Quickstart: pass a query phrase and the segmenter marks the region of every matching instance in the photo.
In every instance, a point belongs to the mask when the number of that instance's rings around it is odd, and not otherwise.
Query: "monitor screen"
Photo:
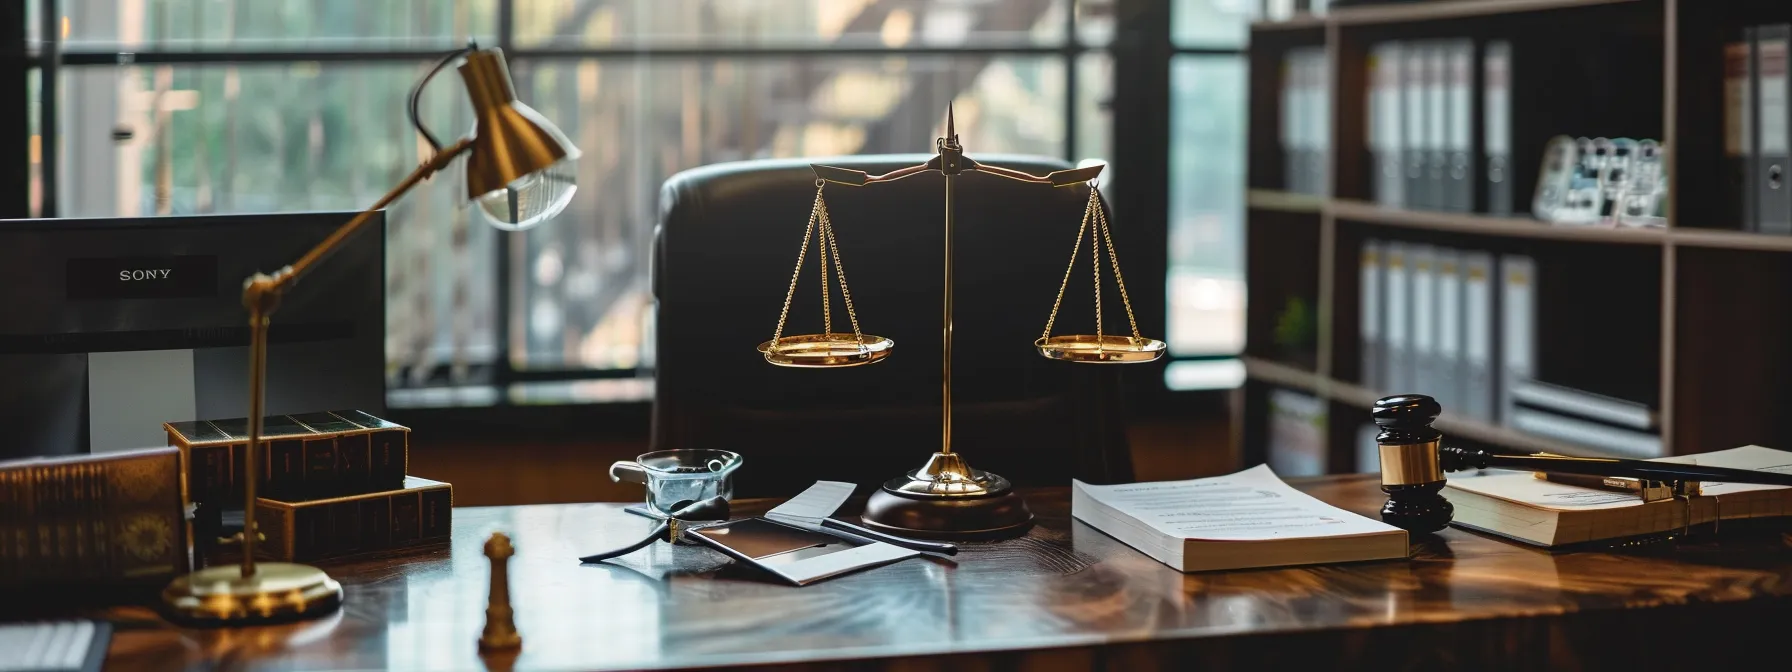
[[[162,422],[245,417],[248,406],[249,323],[240,299],[244,280],[256,272],[271,272],[291,263],[354,214],[338,212],[184,217],[0,221],[0,402],[0,459],[109,451],[167,444]],[[268,415],[352,408],[378,414],[384,413],[384,214],[290,289],[271,321],[266,391]]]

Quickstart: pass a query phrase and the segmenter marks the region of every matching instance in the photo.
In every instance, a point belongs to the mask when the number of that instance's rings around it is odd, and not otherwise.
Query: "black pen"
[[[819,520],[819,525],[825,528],[834,529],[902,548],[923,552],[947,555],[956,555],[959,549],[950,543],[920,541],[892,535],[831,518],[824,517]]]

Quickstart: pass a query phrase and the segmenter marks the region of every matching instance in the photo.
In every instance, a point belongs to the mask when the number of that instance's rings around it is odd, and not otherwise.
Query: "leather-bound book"
[[[190,570],[181,452],[173,447],[0,462],[0,588],[34,588],[66,584],[84,587],[161,582]]]
[[[451,527],[452,485],[409,475],[402,488],[388,491],[305,501],[288,501],[258,497],[256,515],[259,528],[267,539],[257,547],[257,558],[288,562],[311,562],[327,559],[347,557],[448,542]]]
[[[359,411],[333,411],[270,417],[264,420],[263,438],[258,459],[257,495],[287,499],[309,499],[392,490],[403,487],[407,462],[409,429]],[[240,509],[242,505],[247,427],[246,418],[164,423],[169,442],[188,455],[191,501],[215,508]]]

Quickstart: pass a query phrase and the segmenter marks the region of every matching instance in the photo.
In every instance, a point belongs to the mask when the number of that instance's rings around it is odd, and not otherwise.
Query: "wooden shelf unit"
[[[1749,25],[1792,22],[1792,3],[1769,0],[1437,0],[1333,9],[1328,15],[1252,26],[1250,93],[1251,118],[1247,204],[1247,384],[1235,395],[1236,451],[1250,465],[1266,457],[1267,389],[1298,389],[1325,400],[1331,410],[1326,438],[1331,471],[1351,470],[1358,426],[1369,421],[1367,410],[1381,392],[1358,384],[1358,246],[1365,238],[1427,242],[1499,252],[1518,251],[1561,267],[1614,268],[1612,280],[1636,292],[1628,303],[1660,303],[1624,322],[1645,325],[1629,335],[1597,329],[1555,330],[1541,313],[1536,324],[1539,347],[1596,348],[1601,339],[1639,337],[1659,347],[1638,346],[1634,368],[1657,377],[1652,404],[1667,454],[1696,453],[1751,443],[1792,448],[1792,370],[1792,254],[1792,238],[1742,231],[1722,201],[1723,47]],[[1400,209],[1375,204],[1365,165],[1369,53],[1380,41],[1468,37],[1481,42],[1594,22],[1631,37],[1646,58],[1634,58],[1645,79],[1659,71],[1658,89],[1637,94],[1660,103],[1639,118],[1661,120],[1652,135],[1666,147],[1671,195],[1666,228],[1628,228],[1552,225],[1528,217]],[[1330,64],[1329,196],[1287,192],[1279,138],[1281,58],[1289,49],[1323,46]],[[1512,450],[1598,455],[1599,451],[1456,415],[1447,409],[1436,425],[1449,436]],[[1315,356],[1286,358],[1277,354],[1274,313],[1291,296],[1311,298],[1317,318]],[[1289,269],[1311,263],[1317,267],[1316,279]],[[1535,142],[1539,151],[1544,138],[1512,137],[1513,144]],[[1594,136],[1598,131],[1575,128],[1555,132]],[[1577,295],[1603,296],[1584,284]],[[1475,109],[1475,133],[1481,133],[1481,109]],[[1516,184],[1526,202],[1532,184]],[[1303,226],[1317,234],[1289,236]]]

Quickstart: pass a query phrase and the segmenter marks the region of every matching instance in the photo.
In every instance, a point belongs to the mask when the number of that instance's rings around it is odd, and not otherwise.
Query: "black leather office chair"
[[[890,155],[805,160],[765,160],[718,164],[682,172],[664,183],[653,254],[653,287],[657,306],[653,448],[718,448],[742,453],[746,461],[738,475],[737,496],[791,495],[821,478],[870,486],[917,467],[940,446],[943,253],[943,176],[933,173],[861,188],[830,184],[824,191],[862,330],[894,339],[895,349],[882,363],[843,369],[792,369],[769,365],[755,347],[772,337],[816,190],[810,162],[860,169],[876,175],[927,160],[927,155]],[[1132,466],[1120,417],[1116,367],[1044,360],[1034,349],[1061,281],[1088,195],[1086,186],[1052,188],[971,172],[956,179],[954,445],[973,466],[1001,474],[1020,485],[1066,485],[1072,476],[1100,483],[1131,479]],[[1054,333],[1092,333],[1094,317],[1086,239]],[[821,331],[818,258],[811,241],[785,335]],[[1060,161],[1033,157],[976,156],[979,160],[1039,175],[1071,166]],[[835,330],[850,332],[837,284],[832,289]],[[1124,331],[1124,314],[1114,299],[1106,323],[1110,332]]]

